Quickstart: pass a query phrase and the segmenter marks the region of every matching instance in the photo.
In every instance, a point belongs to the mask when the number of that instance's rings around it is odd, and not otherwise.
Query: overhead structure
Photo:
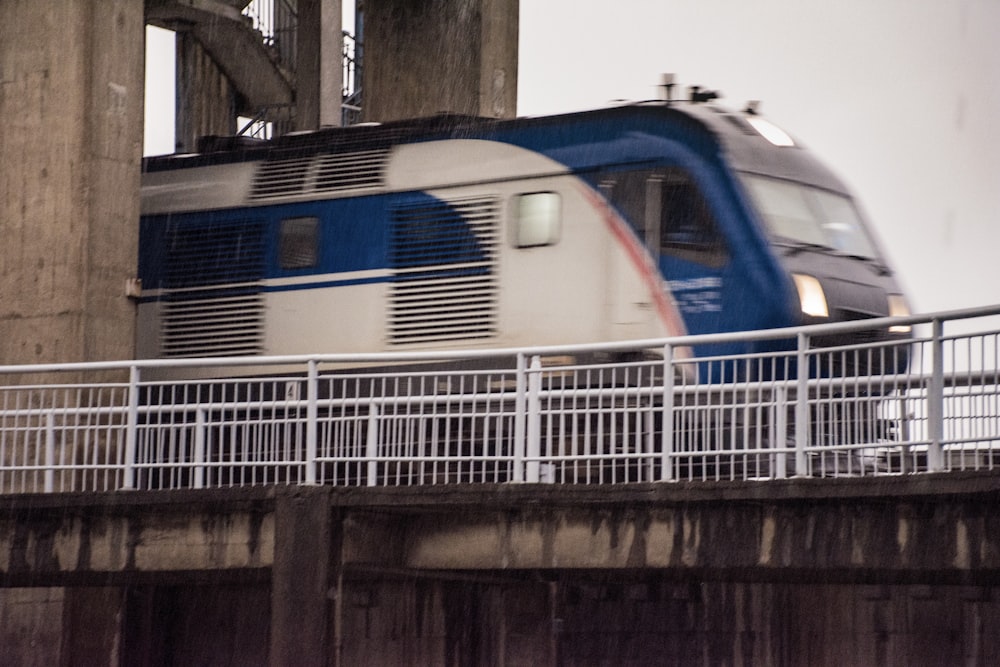
[[[296,99],[296,40],[298,36],[299,14],[297,5],[330,5],[336,10],[339,24],[340,0],[313,0],[297,3],[293,0],[255,0],[145,0],[146,23],[177,32],[177,96],[175,134],[177,152],[195,151],[199,137],[209,135],[231,135],[237,132],[237,118],[241,116],[257,121],[275,124],[282,129],[292,129]]]
[[[519,0],[441,0],[434,2],[413,2],[409,0],[376,0],[364,3],[364,42],[366,60],[363,71],[364,101],[361,114],[364,120],[380,122],[431,115],[442,112],[511,119],[516,114],[518,25]]]
[[[177,0],[145,0],[146,23],[176,31],[183,36],[192,36],[229,80],[239,97],[236,110],[241,113],[248,113],[259,109],[292,105],[294,98],[294,73],[288,60],[291,50],[282,43],[287,37],[282,31],[295,28],[295,15],[287,2],[276,2],[270,16],[273,22],[265,25],[255,22],[253,15],[244,14],[243,10],[251,3],[246,0],[218,0],[194,2]]]
[[[232,135],[256,126],[238,116],[269,127],[271,136],[362,121],[379,122],[444,112],[501,118],[513,117],[516,110],[518,28],[518,0],[442,0],[426,3],[391,0],[356,2],[354,35],[342,30],[342,0],[145,0],[146,22],[177,32],[177,111],[175,132],[178,152],[197,151],[199,137],[211,135]]]

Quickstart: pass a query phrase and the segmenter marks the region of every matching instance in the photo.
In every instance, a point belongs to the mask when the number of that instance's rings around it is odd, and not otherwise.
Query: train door
[[[504,187],[507,198],[507,225],[504,243],[503,291],[500,296],[504,315],[504,344],[512,346],[587,342],[605,339],[602,295],[605,271],[601,270],[608,245],[595,222],[592,208],[571,180],[558,176],[511,182]]]
[[[612,172],[603,175],[599,186],[605,195],[628,221],[645,244],[669,287],[690,333],[709,333],[728,329],[725,320],[729,315],[723,310],[724,290],[731,277],[730,253],[715,216],[701,190],[687,171],[678,168],[666,168]]]

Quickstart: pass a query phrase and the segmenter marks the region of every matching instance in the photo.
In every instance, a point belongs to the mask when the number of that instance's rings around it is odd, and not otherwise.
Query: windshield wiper
[[[801,241],[795,241],[777,240],[776,245],[786,248],[786,256],[794,256],[806,250],[828,252],[835,250],[823,244]]]
[[[823,244],[813,242],[782,240],[776,240],[775,245],[785,248],[787,257],[795,256],[804,251],[816,251],[865,262],[880,276],[892,276],[892,271],[883,261],[878,258],[855,253],[844,252]]]
[[[878,258],[859,254],[855,254],[844,252],[838,252],[837,254],[841,256],[865,262],[870,266],[881,276],[888,276],[892,275],[892,272],[886,264]]]

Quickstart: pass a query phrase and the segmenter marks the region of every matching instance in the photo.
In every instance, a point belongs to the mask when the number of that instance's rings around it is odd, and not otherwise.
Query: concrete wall
[[[806,665],[821,667],[905,665],[990,665],[1000,658],[1000,599],[994,587],[761,583],[693,578],[678,580],[663,569],[636,574],[563,571],[547,581],[526,574],[519,578],[503,573],[480,574],[480,581],[439,579],[352,581],[345,589],[343,664],[472,665],[504,666],[681,665]]]
[[[751,665],[991,665],[1000,661],[1000,476],[987,472],[866,479],[794,479],[781,482],[623,485],[615,488],[538,485],[387,488],[275,487],[226,490],[6,496],[0,504],[0,618],[13,619],[9,630],[0,622],[0,654],[65,660],[71,654],[94,664],[128,655],[125,665],[236,664],[319,666],[338,664],[476,665],[711,664]],[[60,649],[38,648],[57,636]]]
[[[0,153],[0,285],[0,363],[61,362],[131,358],[133,349],[134,307],[125,296],[126,280],[135,275],[139,174],[142,147],[144,32],[142,0],[33,2],[28,0],[1,0],[0,5]]]
[[[881,585],[734,581],[694,577],[680,579],[666,570],[606,573],[565,571],[546,579],[531,573],[413,573],[409,576],[356,575],[325,597],[342,599],[340,620],[328,619],[329,643],[322,655],[312,655],[304,642],[297,653],[276,653],[268,640],[273,637],[272,592],[267,582],[211,582],[70,589],[7,589],[0,612],[0,651],[7,663],[25,666],[119,664],[149,667],[209,664],[252,666],[313,664],[502,667],[620,665],[806,665],[821,667],[904,665],[910,667],[949,665],[989,666],[1000,661],[1000,591],[994,586]]]
[[[518,0],[435,0],[431,2],[412,2],[408,0],[379,0],[365,3],[364,26],[365,56],[363,78],[363,120],[381,122],[446,112],[504,118],[516,115],[518,24]]]
[[[0,651],[5,663],[25,667],[47,667],[60,664],[61,646],[63,632],[62,617],[65,600],[65,588],[40,587],[36,588],[17,588],[0,590]]]

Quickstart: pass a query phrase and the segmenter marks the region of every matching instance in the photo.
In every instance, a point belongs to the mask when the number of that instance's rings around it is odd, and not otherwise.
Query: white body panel
[[[385,348],[385,308],[387,283],[379,283],[268,293],[265,300],[268,315],[265,321],[265,354],[305,354],[318,352],[361,353]]]
[[[259,163],[253,162],[205,166],[180,170],[156,171],[143,174],[141,189],[141,215],[159,214],[219,209],[247,205],[249,198],[254,174]]]

